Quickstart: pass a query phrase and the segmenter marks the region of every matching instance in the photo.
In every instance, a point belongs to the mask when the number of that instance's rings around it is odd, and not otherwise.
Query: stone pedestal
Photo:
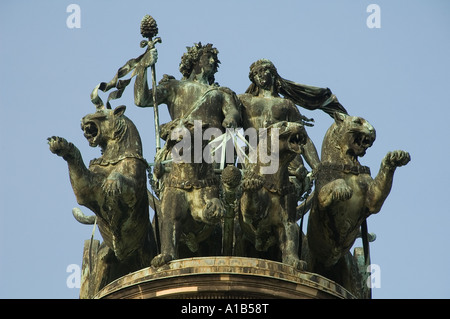
[[[347,290],[322,276],[316,274],[300,271],[282,263],[260,259],[240,257],[202,257],[176,260],[157,269],[151,267],[145,268],[117,279],[102,289],[94,298],[119,299],[148,299],[159,298],[182,299],[246,299],[250,298],[267,299],[348,299],[354,298]]]

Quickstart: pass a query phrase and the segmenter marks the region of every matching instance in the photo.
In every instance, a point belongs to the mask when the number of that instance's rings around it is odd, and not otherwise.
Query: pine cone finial
[[[141,35],[145,38],[151,39],[152,38],[156,35],[158,34],[158,28],[156,22],[153,17],[147,14],[142,19],[140,27]]]

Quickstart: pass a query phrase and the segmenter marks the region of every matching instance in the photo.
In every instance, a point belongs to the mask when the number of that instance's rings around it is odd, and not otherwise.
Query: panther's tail
[[[75,219],[79,222],[83,224],[89,225],[93,225],[95,222],[96,216],[94,215],[89,216],[84,214],[79,208],[76,207],[72,209],[72,213]]]

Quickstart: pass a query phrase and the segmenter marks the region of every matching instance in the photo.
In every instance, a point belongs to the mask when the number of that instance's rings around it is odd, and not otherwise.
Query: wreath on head
[[[216,73],[220,62],[217,58],[219,51],[210,44],[202,45],[201,42],[195,44],[191,47],[187,47],[187,52],[183,54],[180,64],[179,69],[183,76],[183,80],[189,78],[195,66],[199,61],[201,56],[206,53],[211,53],[215,58],[214,72],[208,79],[209,84],[213,84],[215,80],[214,74]]]

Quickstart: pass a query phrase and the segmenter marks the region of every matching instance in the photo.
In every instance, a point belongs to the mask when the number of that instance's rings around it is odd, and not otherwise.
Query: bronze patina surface
[[[180,64],[181,80],[166,74],[156,83],[157,43],[161,43],[155,19],[146,14],[141,24],[143,54],[126,62],[110,82],[102,82],[90,93],[97,112],[85,116],[80,124],[90,146],[100,148],[102,155],[85,166],[79,149],[62,137],[53,136],[48,139],[50,150],[68,163],[70,181],[78,203],[95,213],[87,217],[78,207],[72,210],[78,222],[98,227],[103,240],[87,240],[84,246],[80,298],[247,298],[371,298],[367,281],[370,260],[367,218],[379,212],[391,189],[395,170],[411,161],[410,153],[400,150],[387,153],[376,176],[372,179],[369,168],[358,162],[375,141],[375,130],[368,121],[347,111],[330,89],[301,84],[281,78],[271,60],[261,59],[251,64],[249,76],[251,83],[245,93],[237,94],[231,89],[214,82],[219,63],[217,49],[211,44],[195,43],[182,55]],[[110,101],[119,99],[134,77],[134,105],[143,108],[151,107],[154,111],[156,154],[152,164],[145,160],[138,128],[124,115],[126,106],[111,107]],[[335,121],[325,134],[320,156],[306,130],[314,121],[302,115],[297,107],[327,112]],[[171,118],[167,123],[159,124],[158,107],[161,103],[166,105]],[[105,105],[98,92],[106,92],[114,88]],[[357,237],[362,237],[363,247],[350,251]],[[309,213],[307,231],[303,233],[303,216]],[[151,89],[147,77],[147,69],[151,70]],[[150,207],[154,210],[154,221],[150,221]],[[245,144],[242,148],[237,142],[238,137]],[[130,79],[121,79],[129,73]]]

